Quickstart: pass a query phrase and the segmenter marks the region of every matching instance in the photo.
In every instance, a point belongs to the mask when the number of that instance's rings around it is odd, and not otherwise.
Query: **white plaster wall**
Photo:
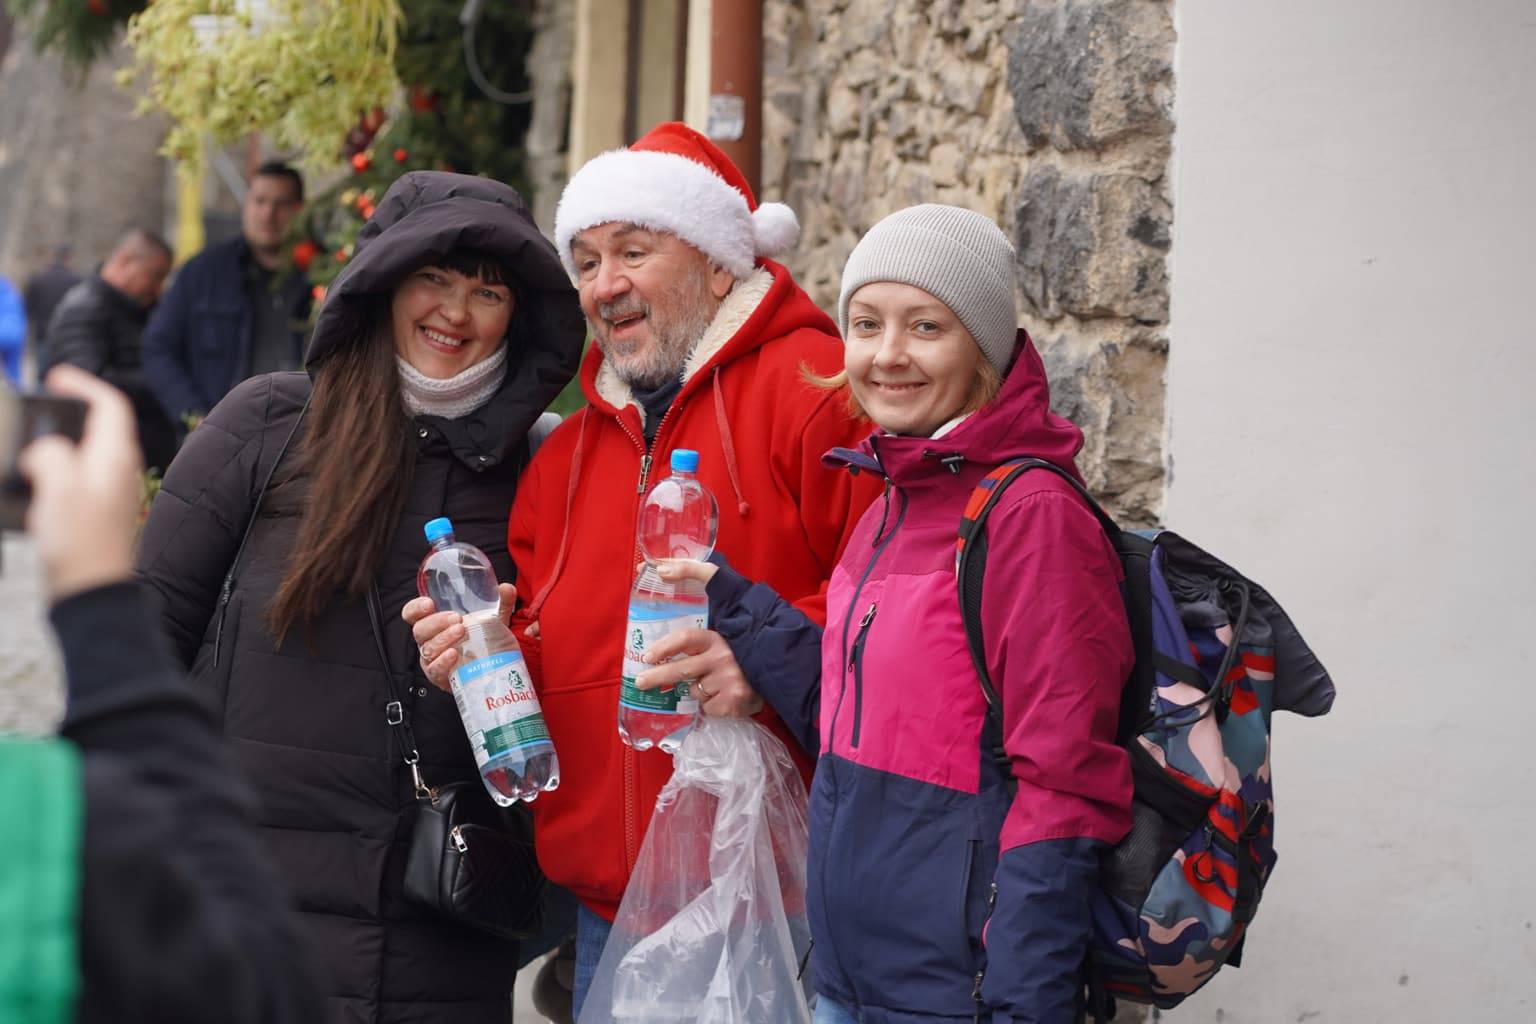
[[[1531,325],[1536,273],[1536,4],[1529,0],[1240,0],[1177,0],[1176,170],[1169,395],[1171,476],[1165,519],[1271,587],[1332,671],[1340,691],[1334,714],[1317,721],[1277,715],[1274,747],[1279,865],[1247,944],[1248,966],[1224,973],[1167,1019],[1186,1023],[1536,1021],[1536,657],[1536,566],[1531,527],[1536,504],[1536,329]]]

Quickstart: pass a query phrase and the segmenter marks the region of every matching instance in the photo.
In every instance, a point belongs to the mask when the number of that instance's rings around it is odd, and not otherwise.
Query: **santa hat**
[[[677,235],[740,279],[750,273],[758,258],[780,256],[792,247],[800,232],[794,211],[780,202],[759,205],[741,172],[721,150],[700,133],[681,123],[671,121],[657,126],[630,147],[606,152],[590,160],[569,180],[556,209],[555,244],[568,271],[577,276],[570,247],[574,236],[588,228],[616,221]]]

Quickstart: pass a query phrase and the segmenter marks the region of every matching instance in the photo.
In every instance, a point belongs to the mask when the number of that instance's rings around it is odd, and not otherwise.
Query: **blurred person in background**
[[[23,355],[26,343],[28,322],[21,294],[17,291],[8,278],[0,274],[0,366],[13,387],[21,383]]]
[[[82,275],[70,267],[72,248],[68,245],[58,245],[53,248],[47,265],[27,280],[23,293],[25,308],[31,335],[29,347],[35,358],[45,341],[48,327],[54,310],[67,291],[82,279]]]
[[[145,375],[148,385],[174,423],[191,430],[235,385],[252,376],[301,368],[311,300],[311,286],[302,273],[286,264],[283,243],[290,224],[303,208],[304,182],[297,170],[276,160],[260,166],[249,183],[241,207],[241,235],[207,247],[183,266],[146,328],[143,345]]]
[[[61,647],[68,709],[58,738],[0,737],[0,964],[0,1019],[12,1024],[139,1021],[304,1024],[319,1020],[320,1000],[309,974],[309,954],[286,907],[288,898],[261,853],[248,820],[248,798],[232,774],[215,726],[172,658],[132,576],[132,553],[141,500],[133,408],[119,392],[74,367],[60,367],[47,378],[50,390],[88,403],[81,443],[45,436],[24,450],[19,465],[34,489],[27,525],[42,562],[51,622]]]
[[[176,431],[145,383],[141,352],[141,333],[172,266],[172,250],[162,238],[144,229],[132,229],[121,238],[98,271],[75,284],[59,301],[47,332],[47,340],[37,353],[41,375],[57,364],[68,363],[96,375],[124,392],[133,404],[144,461],[150,468],[163,472],[175,453]]]

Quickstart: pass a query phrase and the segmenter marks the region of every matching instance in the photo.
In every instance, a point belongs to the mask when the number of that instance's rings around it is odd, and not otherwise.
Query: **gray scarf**
[[[427,377],[397,355],[403,402],[412,416],[429,415],[447,419],[457,419],[477,409],[489,401],[503,383],[506,372],[507,345],[503,344],[494,354],[451,378],[441,380]]]

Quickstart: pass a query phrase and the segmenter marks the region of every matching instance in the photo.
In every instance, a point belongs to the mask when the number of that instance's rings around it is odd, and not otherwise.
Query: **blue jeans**
[[[842,1005],[833,1001],[825,996],[818,995],[812,1024],[858,1024],[857,1019],[851,1011]]]
[[[518,968],[520,969],[555,949],[574,936],[578,903],[572,893],[561,887],[550,885],[547,892],[543,927],[538,934],[520,942]]]
[[[573,993],[573,1017],[579,1020],[583,1004],[596,972],[603,950],[612,928],[610,923],[584,906],[578,903],[576,919],[576,957]]]

